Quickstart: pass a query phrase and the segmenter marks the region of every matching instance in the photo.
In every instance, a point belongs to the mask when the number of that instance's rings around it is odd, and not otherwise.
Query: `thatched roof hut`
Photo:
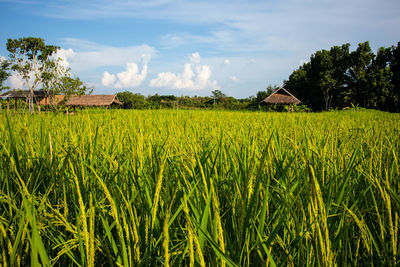
[[[13,90],[7,91],[7,92],[0,95],[0,98],[6,100],[7,102],[7,113],[9,112],[10,104],[10,99],[14,99],[14,108],[15,112],[16,112],[18,108],[18,104],[17,103],[20,99],[24,100],[28,102],[28,101],[30,97],[30,90],[14,89]],[[47,92],[43,90],[37,90],[33,91],[33,101],[34,103],[35,101],[40,115],[40,106],[39,101],[42,99],[47,97]],[[1,103],[0,105],[0,111],[1,109]]]
[[[11,90],[1,95],[0,94],[0,98],[7,99],[16,99],[20,98],[21,99],[25,99],[29,96],[30,92],[30,90]],[[34,98],[39,99],[45,98],[47,95],[46,91],[38,90],[40,91],[34,91]]]
[[[117,104],[117,105],[122,104],[116,97],[116,95],[84,95],[80,96],[70,96],[64,105],[69,106],[77,106],[98,107],[105,107]],[[55,95],[54,98],[54,104],[59,104],[63,101],[64,101],[65,96],[61,95]],[[40,104],[45,105],[49,104],[49,99],[43,99],[40,103]]]
[[[69,106],[86,106],[91,107],[110,106],[114,104],[118,104],[116,105],[122,104],[116,97],[116,95],[84,95],[80,96],[72,96],[67,100],[66,105]]]
[[[289,105],[298,104],[302,102],[294,96],[284,88],[282,87],[273,92],[272,94],[260,102],[262,104],[270,104],[285,105]]]

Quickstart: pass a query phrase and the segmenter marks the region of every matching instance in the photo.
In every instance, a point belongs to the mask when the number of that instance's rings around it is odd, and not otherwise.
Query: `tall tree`
[[[391,89],[390,95],[389,99],[390,103],[388,103],[391,107],[391,111],[400,112],[400,42],[398,42],[397,46],[393,46],[392,49],[392,53],[390,63],[391,79],[393,87]]]
[[[311,70],[310,74],[312,75],[310,79],[312,83],[314,88],[316,88],[315,92],[316,96],[322,95],[324,103],[324,109],[329,111],[333,96],[333,92],[336,87],[336,81],[333,76],[334,76],[334,65],[333,60],[330,54],[330,51],[322,50],[323,51],[318,51],[313,55],[311,57]]]
[[[214,90],[211,92],[212,94],[214,107],[216,103],[220,104],[221,103],[224,101],[227,96],[221,91],[219,90]]]
[[[33,103],[34,99],[34,91],[43,81],[43,73],[47,70],[51,60],[49,57],[57,51],[58,47],[50,45],[46,45],[42,38],[26,37],[28,38],[8,39],[7,44],[7,49],[10,53],[11,69],[17,72],[23,79],[29,90],[29,95],[28,100],[30,113],[34,114],[34,107]]]
[[[340,106],[345,106],[346,104],[344,101],[345,97],[345,93],[347,88],[346,74],[349,67],[350,61],[350,44],[348,43],[341,46],[333,46],[330,50],[330,56],[332,61],[333,69],[332,73],[332,77],[335,82],[331,92],[331,97],[329,105],[329,109],[332,105],[337,107]]]
[[[367,78],[368,86],[370,89],[368,93],[369,97],[367,103],[367,108],[372,108],[390,111],[392,108],[388,104],[388,100],[390,103],[391,93],[393,90],[393,85],[391,81],[392,74],[390,68],[390,63],[392,55],[392,48],[387,48],[381,47],[378,51],[376,56],[367,70]]]
[[[311,70],[311,62],[305,63],[292,73],[287,81],[285,81],[285,88],[287,89],[299,99],[303,102],[302,103],[314,110],[322,110],[323,108],[324,99],[320,89],[316,84],[315,79],[312,79]]]
[[[42,85],[49,99],[50,105],[54,108],[56,103],[54,101],[55,95],[60,94],[64,94],[68,96],[74,92],[70,90],[71,85],[70,87],[64,83],[71,83],[70,79],[70,69],[65,67],[61,62],[61,58],[56,58],[52,57],[47,63],[42,74]]]
[[[370,46],[368,41],[359,44],[357,50],[352,52],[350,55],[350,65],[348,73],[348,78],[349,90],[351,97],[355,103],[353,104],[358,104],[363,107],[368,107],[370,94],[371,90],[371,85],[368,81],[368,69],[371,65],[375,55],[371,50]]]

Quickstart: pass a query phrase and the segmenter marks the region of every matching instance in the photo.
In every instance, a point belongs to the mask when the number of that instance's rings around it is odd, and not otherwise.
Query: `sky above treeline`
[[[71,67],[71,72],[92,87],[97,94],[110,94],[123,91],[145,94],[210,95],[212,90],[220,90],[225,94],[239,98],[251,96],[270,85],[281,85],[291,73],[310,58],[315,51],[346,43],[351,43],[351,50],[355,50],[360,42],[368,41],[375,52],[380,46],[389,47],[400,41],[400,0],[394,0],[230,0],[140,0],[94,0],[0,0],[1,19],[0,42],[0,57],[7,57],[6,43],[8,38],[41,37],[48,44],[60,46],[59,57],[63,58],[65,65]],[[6,83],[18,89],[24,85],[18,77],[13,76]]]

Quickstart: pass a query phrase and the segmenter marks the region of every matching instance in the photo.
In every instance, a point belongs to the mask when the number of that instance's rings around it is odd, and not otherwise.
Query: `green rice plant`
[[[400,140],[400,115],[367,110],[319,113],[290,113],[159,110],[124,110],[94,111],[86,110],[71,116],[56,114],[0,116],[0,265],[5,266],[43,265],[112,266],[175,265],[202,266],[319,266],[346,265],[373,266],[377,265],[394,266],[400,265],[399,252],[400,173],[399,164]]]

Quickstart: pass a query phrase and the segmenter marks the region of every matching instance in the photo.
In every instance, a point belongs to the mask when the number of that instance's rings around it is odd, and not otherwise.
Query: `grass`
[[[0,116],[0,264],[4,266],[45,265],[70,265],[85,266],[112,265],[135,266],[139,265],[238,266],[332,266],[336,265],[369,266],[379,265],[396,266],[400,264],[399,253],[400,170],[399,165],[400,139],[400,115],[374,111],[354,111],[308,114],[261,113],[216,111],[126,111],[115,110],[102,113],[78,113],[73,116],[56,115],[26,116]]]

